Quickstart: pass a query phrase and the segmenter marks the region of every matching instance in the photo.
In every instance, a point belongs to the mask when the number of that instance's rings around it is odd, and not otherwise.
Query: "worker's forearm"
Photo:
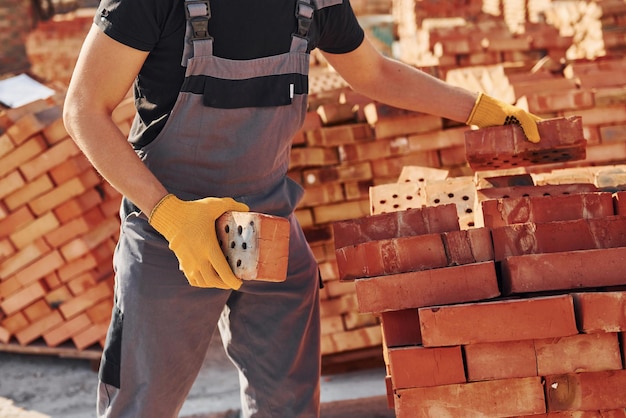
[[[385,82],[369,83],[369,88],[362,93],[375,100],[400,108],[422,112],[442,117],[459,122],[465,123],[477,99],[477,93],[466,90],[446,83],[420,70],[400,62],[385,58],[380,67],[379,79]]]
[[[124,136],[111,119],[101,115],[88,115],[83,112],[76,112],[65,115],[65,123],[72,137],[83,152],[97,170],[111,185],[128,198],[144,212],[149,215],[155,205],[167,192],[164,187],[140,160]]]

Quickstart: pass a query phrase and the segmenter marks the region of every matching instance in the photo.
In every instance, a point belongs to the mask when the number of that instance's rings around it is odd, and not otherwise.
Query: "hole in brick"
[[[567,191],[565,191],[564,190],[563,195],[568,195],[571,193]]]
[[[382,199],[384,200],[380,200],[379,203],[382,205],[386,204],[386,200]]]
[[[236,245],[235,241],[231,241],[230,246],[231,249],[234,249]]]
[[[550,193],[546,192],[545,193],[544,191],[543,196],[550,196]]]
[[[248,243],[244,242],[242,244],[242,249],[245,250],[247,249],[247,244]]]
[[[418,182],[425,182],[425,178],[420,178],[419,177]]]
[[[237,268],[238,267],[241,267],[242,263],[242,262],[239,258],[236,263]]]
[[[463,197],[462,195],[462,200],[467,201],[469,200],[469,196],[464,195]]]
[[[240,224],[237,229],[238,234],[241,235],[242,235],[243,229],[243,228]]]
[[[249,224],[252,228],[254,225],[254,221],[250,221]]]
[[[435,204],[439,204],[440,203],[440,199],[435,199],[434,202]]]
[[[226,233],[229,233],[230,231],[230,227],[229,225],[225,225],[225,228],[224,229]]]
[[[510,196],[505,194],[505,195],[502,196],[502,198],[509,198]]]
[[[471,208],[467,208],[465,211],[465,213],[469,214],[473,213],[473,210]]]
[[[398,209],[400,206],[401,205],[395,204],[393,206],[394,209]]]
[[[453,197],[454,199],[454,194],[452,193],[448,193],[448,195],[447,196],[452,199]]]
[[[528,197],[531,196],[527,193],[525,193],[521,196],[524,197]]]
[[[473,222],[468,222],[468,226],[471,227],[475,226],[475,223]]]
[[[395,199],[399,197],[398,196],[397,194],[393,194],[392,197],[393,198]]]
[[[413,196],[409,195],[407,197],[406,195],[406,200],[412,200],[413,198]]]

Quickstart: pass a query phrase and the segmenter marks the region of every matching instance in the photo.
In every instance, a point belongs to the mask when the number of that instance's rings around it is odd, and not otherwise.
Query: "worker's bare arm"
[[[139,159],[128,143],[126,138],[113,121],[111,113],[127,94],[148,53],[128,47],[110,38],[94,25],[90,30],[81,49],[68,91],[64,106],[64,122],[69,133],[102,176],[137,205],[140,209],[149,214],[155,204],[166,194],[166,190],[149,171]]]
[[[366,37],[362,44],[352,52],[345,54],[336,54],[322,53],[329,63],[350,85],[353,89],[377,101],[401,108],[423,112],[443,117],[460,122],[466,122],[469,115],[476,101],[477,93],[455,87],[427,74],[420,70],[382,55],[371,43]]]

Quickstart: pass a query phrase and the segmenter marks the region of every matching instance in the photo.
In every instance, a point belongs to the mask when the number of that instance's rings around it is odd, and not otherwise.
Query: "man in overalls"
[[[125,196],[121,208],[121,234],[115,254],[115,305],[101,364],[97,408],[99,417],[165,418],[176,417],[198,373],[215,330],[218,326],[227,354],[239,371],[243,417],[319,417],[320,339],[318,267],[293,213],[304,190],[286,176],[292,138],[302,125],[307,108],[309,52],[316,47],[353,89],[375,100],[397,107],[428,113],[482,127],[514,122],[521,124],[529,140],[539,141],[535,116],[487,96],[457,88],[380,54],[365,36],[347,0],[102,0],[77,62],[64,108],[67,130],[103,177]],[[288,218],[291,225],[288,276],[285,282],[241,281],[233,275],[215,238],[215,220],[227,210],[259,212]],[[132,86],[138,112],[127,139],[116,126],[110,115]]]

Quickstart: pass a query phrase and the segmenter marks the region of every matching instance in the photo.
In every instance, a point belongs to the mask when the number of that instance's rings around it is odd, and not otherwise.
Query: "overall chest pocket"
[[[224,79],[208,76],[204,76],[203,104],[208,107],[227,109],[232,109],[252,107],[268,107],[290,105],[295,95],[300,95],[308,93],[308,80],[305,75],[294,73],[272,75],[243,79]]]

